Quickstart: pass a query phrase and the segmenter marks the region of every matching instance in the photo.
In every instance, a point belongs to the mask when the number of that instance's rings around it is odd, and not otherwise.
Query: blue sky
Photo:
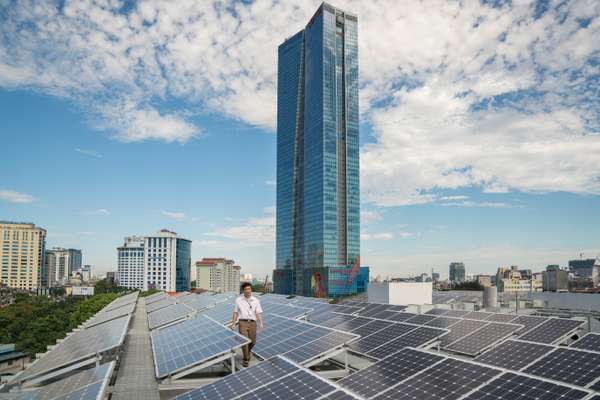
[[[118,1],[54,4],[0,2],[0,133],[3,145],[0,184],[0,219],[32,221],[48,230],[48,246],[82,247],[85,261],[103,271],[115,269],[116,249],[125,235],[150,233],[166,226],[193,240],[193,258],[224,256],[235,258],[245,271],[263,277],[274,267],[276,45],[302,27],[319,4],[315,2],[292,4],[263,0],[220,7],[207,2],[181,1],[176,8],[164,2],[145,1],[125,7]],[[511,263],[539,270],[549,263],[563,264],[580,253],[593,258],[600,252],[600,121],[599,62],[600,6],[593,2],[548,3],[546,7],[448,3],[443,7],[415,3],[404,7],[341,0],[338,5],[358,14],[361,81],[361,133],[362,259],[375,275],[405,276],[435,269],[445,275],[450,261],[465,261],[469,273],[486,273]]]

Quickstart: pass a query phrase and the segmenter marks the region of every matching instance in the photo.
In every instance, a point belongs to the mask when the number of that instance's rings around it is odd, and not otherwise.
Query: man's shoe
[[[249,362],[247,361],[243,361],[242,364],[243,367],[247,367],[249,366]]]

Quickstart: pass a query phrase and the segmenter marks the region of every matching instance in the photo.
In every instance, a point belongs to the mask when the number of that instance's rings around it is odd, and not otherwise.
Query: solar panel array
[[[541,344],[518,341],[519,340],[508,340],[476,357],[474,360],[487,364],[518,371],[544,356],[554,350],[553,346]]]
[[[155,365],[156,378],[163,378],[187,368],[232,351],[248,343],[249,340],[230,329],[203,315],[197,315],[195,317],[170,326],[152,331],[151,336]]]
[[[186,305],[181,303],[177,303],[155,311],[148,314],[148,325],[151,330],[171,323],[184,318],[194,313],[195,311],[194,309]]]
[[[101,324],[120,317],[127,315],[131,315],[134,311],[136,306],[136,302],[132,302],[110,310],[106,311],[106,308],[97,313],[82,325],[86,328],[89,328],[96,325]]]
[[[580,327],[585,321],[571,319],[551,318],[526,332],[519,338],[522,340],[550,344],[556,343]]]
[[[172,305],[176,303],[175,299],[170,297],[166,297],[164,298],[163,298],[146,305],[146,312],[149,313],[153,312],[165,307]]]
[[[521,325],[517,325],[493,322],[488,324],[485,326],[446,346],[445,349],[451,351],[474,356],[482,352],[507,337],[512,335],[522,327]]]
[[[15,400],[52,400],[65,399],[76,400],[99,399],[104,398],[104,393],[116,362],[105,363],[105,364],[76,373],[68,377],[41,387],[37,389],[10,393],[8,398]],[[3,394],[0,394],[1,399]]]
[[[126,334],[130,319],[128,315],[82,330],[73,332],[24,371],[18,376],[23,380],[30,379],[37,376],[48,373],[71,363],[93,357],[98,353],[103,353],[118,347],[122,344]]]
[[[258,400],[273,399],[300,400],[335,399],[359,399],[355,395],[342,389],[339,385],[324,379],[309,370],[304,369],[280,356],[276,356],[258,364],[199,388],[177,396],[176,399],[183,400],[243,399]]]
[[[116,299],[103,309],[103,311],[109,311],[123,306],[128,304],[135,303],[136,303],[138,298],[139,292],[133,292],[135,293],[128,294],[120,297]]]
[[[543,357],[525,369],[524,372],[543,377],[579,386],[585,387],[600,378],[600,353],[561,347]]]
[[[570,347],[575,348],[583,349],[593,351],[600,352],[600,333],[592,333],[590,332],[581,338],[570,345]]]

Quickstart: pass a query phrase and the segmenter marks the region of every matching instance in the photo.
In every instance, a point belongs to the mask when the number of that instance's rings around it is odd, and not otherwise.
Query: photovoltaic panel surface
[[[209,308],[203,308],[198,311],[200,314],[205,315],[211,318],[224,325],[230,324],[234,307],[228,302],[223,302],[214,305]]]
[[[378,312],[372,316],[372,318],[381,319],[392,319],[389,317],[393,317],[396,316],[399,312],[397,311],[387,310],[383,310],[379,312]]]
[[[446,314],[449,310],[447,309],[438,308],[434,308],[429,310],[424,314],[433,315],[442,315]]]
[[[520,339],[534,342],[550,344],[556,343],[558,341],[581,326],[581,325],[586,322],[578,320],[556,318],[552,318],[523,334]]]
[[[358,371],[338,381],[340,385],[349,389],[358,394],[368,398],[373,397],[399,382],[410,377],[444,359],[444,357],[407,348],[405,348],[388,356],[366,368]]]
[[[298,363],[303,364],[314,358],[324,354],[330,352],[337,347],[357,339],[359,335],[335,331],[304,345],[289,351],[283,355],[287,358]]]
[[[448,328],[450,332],[441,338],[441,342],[442,346],[444,346],[461,339],[466,336],[488,324],[487,322],[475,320],[462,320]]]
[[[419,327],[387,343],[368,352],[367,355],[376,358],[381,359],[394,352],[405,347],[412,347],[417,348],[428,344],[435,340],[447,331],[437,328],[423,327]]]
[[[583,390],[574,389],[569,387],[513,373],[506,373],[479,388],[464,399],[471,400],[537,400],[544,399],[577,400],[585,398],[590,393]]]
[[[520,316],[510,322],[512,323],[521,325],[525,326],[518,333],[524,333],[537,326],[547,321],[549,318],[545,317],[533,316],[528,316]]]
[[[358,334],[362,337],[372,334],[393,324],[393,322],[386,321],[380,320],[372,320],[372,321],[353,330],[352,333]]]
[[[417,326],[399,323],[397,324],[393,324],[370,335],[363,337],[347,346],[353,351],[359,353],[364,354],[384,344],[388,343],[409,332],[415,330]]]
[[[570,347],[588,350],[600,352],[600,333],[589,333],[584,336],[570,345]]]
[[[403,322],[417,315],[417,314],[406,312],[400,312],[388,317],[387,319],[391,321],[398,322]]]
[[[485,312],[474,311],[462,317],[465,319],[482,320],[486,320],[492,316],[494,314]]]
[[[252,351],[255,354],[264,359],[277,355],[281,355],[299,347],[303,346],[332,332],[331,330],[323,327],[310,325],[311,324],[303,324],[295,335],[288,337],[274,337],[260,345],[255,345]]]
[[[498,370],[453,359],[446,359],[417,375],[394,386],[389,390],[376,397],[377,400],[418,399],[456,400],[501,373]]]
[[[448,328],[461,321],[461,319],[441,316],[436,318],[425,324],[425,326],[428,326],[442,328]]]
[[[135,292],[118,298],[105,307],[102,311],[109,311],[113,309],[121,307],[127,304],[133,303],[137,302],[139,292]]]
[[[424,325],[429,322],[431,322],[433,319],[438,318],[434,315],[420,314],[406,320],[405,322],[418,325]]]
[[[107,311],[101,311],[97,313],[82,325],[86,328],[89,328],[96,325],[104,323],[113,319],[132,314],[136,306],[136,302],[133,302],[111,310]]]
[[[362,326],[363,326],[372,321],[373,320],[365,317],[353,317],[348,316],[349,318],[345,321],[332,326],[336,329],[349,332],[354,330]]]
[[[24,380],[50,372],[63,366],[69,364],[92,357],[98,353],[102,353],[112,349],[121,345],[125,337],[130,319],[130,316],[125,316],[82,330],[74,332],[37,360],[28,368],[18,376]]]
[[[269,359],[235,373],[193,390],[177,396],[176,399],[183,400],[199,400],[232,399],[245,394],[265,384],[265,383],[274,381],[293,372],[298,371],[298,367],[284,359],[279,357],[274,357]]]
[[[444,316],[449,317],[462,318],[466,315],[470,313],[470,311],[462,310],[449,310],[447,313],[443,314]]]
[[[496,313],[491,316],[486,320],[489,322],[499,322],[508,323],[515,319],[517,316],[513,314],[502,314]]]
[[[194,312],[195,310],[183,304],[178,303],[169,306],[158,310],[148,314],[148,321],[149,329],[154,329],[181,319]]]
[[[243,400],[262,400],[275,399],[298,400],[316,400],[327,394],[335,392],[337,387],[323,379],[307,371],[299,370],[299,371],[272,382],[250,393],[243,396]]]
[[[504,368],[518,371],[537,360],[545,356],[556,348],[549,345],[525,342],[514,340],[508,340],[493,348],[492,348],[478,356],[475,360],[487,364]]]
[[[146,305],[146,312],[149,313],[153,312],[161,308],[163,308],[173,304],[175,304],[176,300],[175,299],[170,297],[166,297],[150,304]]]
[[[557,349],[539,360],[524,370],[527,373],[579,386],[585,386],[600,378],[600,353],[591,352],[583,350],[578,350],[567,348],[557,348]]]
[[[244,337],[203,315],[199,315],[195,317],[161,329],[151,331],[152,347],[154,356],[156,377],[161,378],[236,349],[247,343],[248,339]]]
[[[149,296],[145,297],[145,301],[146,305],[148,305],[152,303],[168,297],[166,293],[162,292],[160,292]]]
[[[114,368],[114,362],[109,362],[99,366],[76,373],[68,377],[43,386],[38,389],[26,391],[12,396],[12,392],[10,399],[27,400],[37,400],[74,399],[94,399],[101,398],[105,388],[108,384],[108,380]],[[1,399],[3,394],[0,394]]]
[[[474,356],[480,353],[497,342],[511,335],[523,326],[510,324],[496,323],[491,323],[474,332],[457,341],[445,346],[445,349],[455,352]]]

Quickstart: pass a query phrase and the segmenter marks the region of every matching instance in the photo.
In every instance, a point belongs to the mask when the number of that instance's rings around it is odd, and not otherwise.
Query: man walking
[[[262,308],[258,299],[252,295],[252,285],[246,282],[241,285],[243,294],[235,298],[235,306],[232,318],[232,328],[235,328],[236,323],[239,323],[239,333],[249,338],[251,343],[242,347],[243,353],[243,366],[248,367],[251,356],[251,351],[256,342],[256,326],[258,321],[260,331],[262,334],[264,327],[262,316]]]

